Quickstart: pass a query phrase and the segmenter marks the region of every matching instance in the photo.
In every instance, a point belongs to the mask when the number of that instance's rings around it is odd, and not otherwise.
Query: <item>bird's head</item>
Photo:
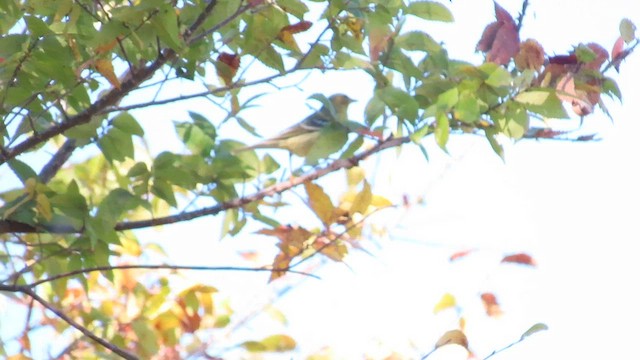
[[[348,106],[356,100],[350,98],[346,95],[342,94],[335,94],[331,96],[330,95],[329,99],[333,106],[338,119],[346,119],[347,115]]]

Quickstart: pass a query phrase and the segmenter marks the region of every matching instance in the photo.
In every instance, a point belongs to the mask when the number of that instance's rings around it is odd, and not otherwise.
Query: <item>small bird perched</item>
[[[236,153],[247,150],[262,148],[276,148],[285,149],[298,156],[305,157],[318,139],[323,128],[334,122],[346,121],[348,107],[354,100],[343,94],[335,94],[327,98],[333,107],[331,108],[325,105],[318,111],[310,115],[300,122],[286,129],[277,135],[273,137],[253,145],[240,148],[235,150]]]

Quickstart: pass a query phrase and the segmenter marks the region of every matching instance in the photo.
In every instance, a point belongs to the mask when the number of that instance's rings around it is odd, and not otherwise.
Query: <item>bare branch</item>
[[[65,273],[54,275],[27,285],[25,286],[32,288],[45,283],[86,273],[108,271],[115,270],[138,269],[154,269],[183,270],[206,271],[233,271],[256,272],[271,272],[272,269],[265,267],[245,267],[223,266],[196,266],[168,265],[163,264],[161,265],[126,265],[104,266],[80,269]],[[307,276],[319,279],[319,276],[304,272],[287,269],[282,271],[284,271],[295,274]]]
[[[516,29],[517,29],[518,34],[521,29],[526,12],[527,8],[528,8],[529,2],[528,0],[523,0],[521,10],[518,16]]]
[[[73,152],[76,148],[76,141],[73,139],[67,139],[45,166],[41,170],[39,176],[41,182],[46,184],[50,181],[66,162],[71,156]]]

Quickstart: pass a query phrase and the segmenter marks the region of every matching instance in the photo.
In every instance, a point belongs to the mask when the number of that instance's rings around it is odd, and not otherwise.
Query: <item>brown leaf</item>
[[[491,317],[500,317],[503,313],[497,301],[496,296],[492,293],[484,293],[480,295],[485,308],[486,314]]]
[[[271,276],[270,277],[269,282],[273,281],[285,275],[293,257],[290,256],[284,253],[278,253],[274,259],[272,266]]]
[[[264,229],[257,232],[259,234],[275,236],[279,239],[281,243],[287,246],[292,246],[301,249],[303,246],[304,242],[314,235],[312,233],[305,229],[298,226],[284,225],[276,228],[270,229]]]
[[[326,256],[333,260],[338,262],[342,261],[348,252],[348,248],[343,242],[338,239],[331,239],[325,236],[320,236],[316,238],[312,245],[315,250],[319,251]]]
[[[533,39],[527,39],[526,41],[521,43],[520,46],[519,51],[515,57],[515,63],[517,67],[520,71],[527,69],[538,71],[542,68],[545,58],[544,54],[544,50],[540,43]]]
[[[518,53],[520,40],[515,22],[508,12],[499,5],[494,2],[496,17],[497,21],[490,24],[486,27],[477,45],[476,49],[486,53],[486,61],[493,62],[502,65],[506,65]]]
[[[435,347],[436,349],[445,345],[452,344],[456,344],[461,346],[468,350],[468,341],[466,335],[462,331],[455,329],[457,330],[451,330],[444,333],[436,343]]]
[[[529,255],[525,253],[516,253],[518,254],[514,254],[506,256],[500,261],[503,263],[515,263],[519,264],[532,266],[536,266],[536,264],[533,258]]]

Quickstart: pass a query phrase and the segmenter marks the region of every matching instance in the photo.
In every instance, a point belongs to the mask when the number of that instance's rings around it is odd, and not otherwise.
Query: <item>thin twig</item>
[[[80,269],[77,270],[55,275],[49,277],[29,284],[24,286],[33,288],[44,283],[55,281],[60,279],[93,272],[98,272],[115,270],[138,269],[156,269],[179,270],[210,271],[234,271],[257,272],[269,272],[273,270],[265,267],[245,267],[223,266],[193,266],[171,265],[166,265],[124,265],[104,266]],[[286,270],[290,273],[312,277],[318,279],[320,278],[315,275],[300,271],[290,270]]]
[[[521,29],[526,12],[529,2],[528,0],[523,0],[523,1],[520,13],[519,13],[517,21],[517,27],[516,27],[518,34]]]

